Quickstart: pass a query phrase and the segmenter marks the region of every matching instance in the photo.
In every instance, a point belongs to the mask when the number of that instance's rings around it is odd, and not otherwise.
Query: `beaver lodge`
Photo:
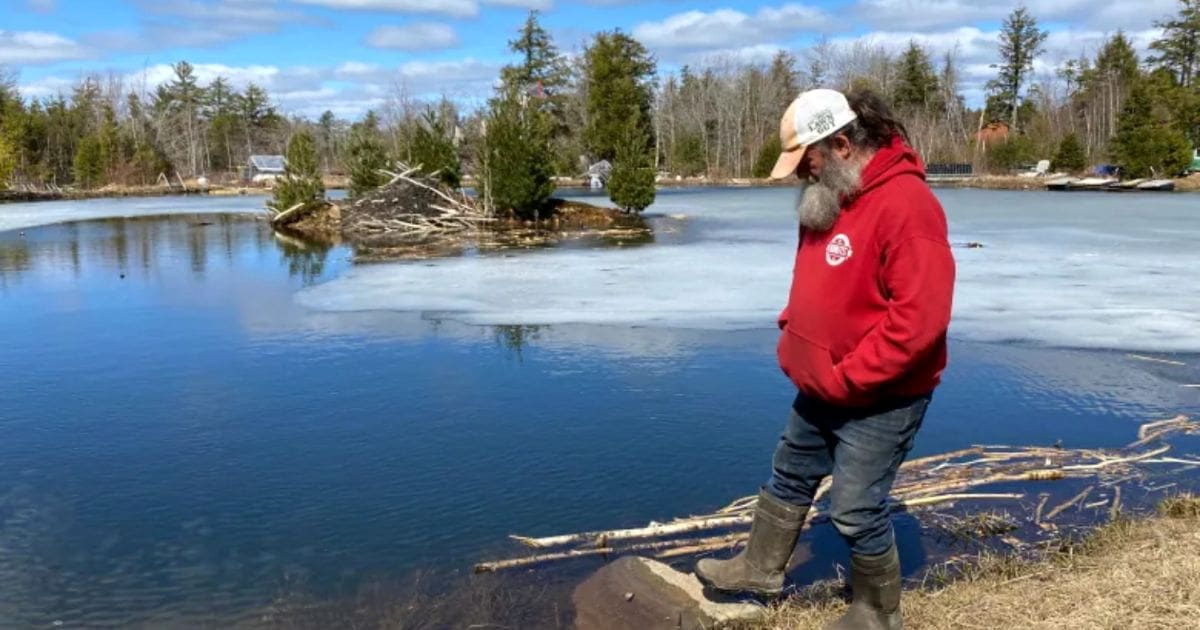
[[[271,215],[272,226],[283,235],[324,244],[348,243],[354,247],[358,259],[420,258],[460,253],[473,248],[478,250],[548,246],[567,239],[596,238],[607,244],[643,243],[651,239],[651,229],[642,218],[619,210],[553,198],[535,222],[492,211],[479,199],[441,184],[433,174],[422,174],[419,169],[401,165],[400,172],[383,171],[391,179],[379,188],[353,199],[305,206],[300,204]]]

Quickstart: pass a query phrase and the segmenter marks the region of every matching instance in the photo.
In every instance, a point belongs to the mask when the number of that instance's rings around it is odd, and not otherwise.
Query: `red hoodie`
[[[843,205],[842,213],[828,232],[803,230],[796,257],[788,304],[778,318],[782,333],[777,352],[781,368],[803,393],[837,406],[862,407],[887,396],[917,396],[933,392],[947,363],[946,332],[950,321],[955,265],[948,242],[947,224],[942,207],[924,180],[924,167],[918,155],[897,136],[891,145],[880,150],[862,171],[862,190]]]

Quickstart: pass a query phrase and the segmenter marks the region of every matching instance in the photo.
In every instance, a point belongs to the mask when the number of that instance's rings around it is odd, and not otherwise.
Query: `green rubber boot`
[[[903,622],[900,608],[901,586],[900,566],[897,550],[894,544],[890,551],[878,556],[851,556],[851,578],[852,602],[847,611],[842,617],[827,627],[826,630],[902,630]]]
[[[781,593],[785,577],[785,569],[805,520],[808,508],[791,505],[776,498],[764,490],[760,490],[749,540],[742,552],[729,560],[702,559],[696,564],[695,573],[702,583],[716,590],[729,593],[750,593],[766,597],[775,597]]]

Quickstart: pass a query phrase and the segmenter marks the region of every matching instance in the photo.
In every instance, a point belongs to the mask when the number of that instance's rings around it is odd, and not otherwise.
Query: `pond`
[[[505,537],[631,526],[717,508],[763,483],[793,391],[774,363],[774,317],[785,298],[795,236],[794,191],[775,189],[668,189],[648,212],[657,232],[652,245],[514,250],[425,261],[354,265],[349,249],[314,250],[278,237],[253,214],[262,198],[170,198],[0,205],[0,515],[0,628],[251,625],[287,584],[329,597],[421,570],[467,571],[474,562],[513,552]],[[956,244],[980,242],[983,248],[955,248],[959,271],[949,370],[917,442],[917,456],[983,443],[1112,447],[1130,443],[1140,422],[1200,410],[1200,340],[1197,202],[1193,197],[940,190]],[[832,575],[831,561],[807,568],[805,577]]]

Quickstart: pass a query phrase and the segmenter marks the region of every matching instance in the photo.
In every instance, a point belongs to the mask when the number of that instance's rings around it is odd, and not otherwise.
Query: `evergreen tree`
[[[319,169],[319,163],[314,138],[306,131],[300,131],[293,135],[287,147],[285,169],[285,174],[274,183],[273,200],[267,205],[276,212],[283,212],[298,204],[310,205],[324,199],[324,188]]]
[[[106,182],[112,182],[119,165],[123,160],[121,145],[120,132],[112,105],[106,102],[103,106],[103,121],[98,133],[98,140],[100,148],[100,158],[102,166],[102,179]]]
[[[649,158],[649,139],[631,124],[619,142],[616,157],[608,183],[609,196],[612,202],[626,212],[640,212],[653,203],[656,195],[654,170]]]
[[[1200,64],[1200,0],[1179,0],[1179,12],[1171,19],[1155,22],[1155,26],[1162,29],[1163,37],[1151,43],[1150,47],[1154,54],[1149,58],[1148,62],[1171,71],[1180,85],[1184,87],[1193,87]]]
[[[207,125],[210,168],[221,171],[232,169],[236,164],[233,154],[234,137],[237,130],[236,95],[223,77],[216,77],[208,87],[202,109],[203,117]]]
[[[652,100],[653,80],[656,66],[653,58],[640,42],[617,30],[598,34],[585,52],[585,77],[587,93],[587,126],[584,132],[585,141],[590,152],[599,159],[613,160],[627,126],[631,124],[647,137],[653,137],[650,113]]]
[[[690,133],[680,137],[675,144],[671,159],[672,170],[677,174],[687,177],[691,177],[702,173],[706,170],[706,162],[704,140],[702,136],[696,133]]]
[[[552,103],[567,86],[569,74],[565,62],[549,34],[543,29],[538,20],[538,13],[535,9],[529,13],[516,39],[509,41],[509,49],[521,57],[517,64],[504,67],[501,71],[501,80],[507,85],[524,92],[529,95],[543,98],[548,103]]]
[[[331,170],[334,163],[337,152],[337,148],[335,134],[335,128],[337,121],[332,111],[326,110],[319,118],[317,124],[319,131],[318,144],[319,142],[319,152],[324,170]]]
[[[86,189],[96,188],[102,183],[104,176],[104,158],[102,146],[99,138],[95,135],[89,135],[81,140],[78,144],[73,163],[74,180],[77,186]]]
[[[1041,53],[1048,33],[1038,27],[1037,19],[1029,13],[1026,7],[1020,6],[1009,15],[1002,24],[999,47],[1001,61],[998,66],[999,76],[987,85],[991,91],[987,106],[994,116],[1000,115],[1009,120],[1012,130],[1019,130],[1021,91],[1034,62]]]
[[[754,164],[752,172],[753,177],[761,179],[769,177],[772,170],[782,150],[782,145],[778,135],[772,134],[768,140],[764,143]]]
[[[171,164],[163,154],[146,140],[136,144],[130,160],[130,171],[134,181],[142,185],[148,185],[154,183],[157,179],[159,174],[165,173],[171,170]]]
[[[799,93],[799,88],[797,83],[796,58],[789,52],[780,49],[772,59],[768,72],[768,84],[774,89],[771,98],[771,105],[777,108],[781,112],[785,110],[791,102]]]
[[[577,115],[573,115],[572,109],[575,103],[570,90],[572,79],[570,67],[557,48],[548,32],[540,25],[538,11],[530,11],[516,38],[508,42],[510,51],[518,55],[517,63],[501,68],[501,79],[504,85],[517,90],[529,98],[529,106],[549,115],[547,119],[557,170],[568,172],[573,170],[578,142],[572,142],[570,138]]]
[[[16,168],[17,162],[17,155],[12,142],[8,139],[7,135],[0,129],[0,190],[6,189],[9,181]]]
[[[909,46],[900,58],[898,72],[898,83],[893,94],[893,104],[898,111],[922,111],[932,108],[938,108],[939,92],[938,78],[928,54],[923,48],[914,41],[910,41]]]
[[[1192,146],[1172,116],[1167,103],[1170,96],[1169,90],[1175,86],[1150,77],[1135,82],[1118,121],[1117,133],[1112,145],[1113,157],[1125,176],[1134,178],[1151,176],[1172,177],[1181,173],[1191,162]],[[1167,81],[1173,81],[1173,77],[1166,77]]]
[[[262,88],[253,83],[248,85],[244,93],[237,97],[236,104],[242,128],[246,156],[254,154],[261,141],[262,137],[282,122],[274,107],[270,103],[270,98]]]
[[[380,170],[392,167],[391,162],[387,157],[383,146],[376,134],[363,126],[352,132],[349,149],[350,165],[349,197],[356,198],[386,183],[388,179]]]
[[[1074,172],[1082,171],[1087,166],[1087,159],[1084,148],[1076,134],[1072,132],[1067,134],[1060,143],[1058,150],[1053,159],[1052,168],[1059,171]]]
[[[486,121],[483,173],[484,195],[494,208],[509,215],[527,219],[538,219],[554,189],[553,172],[550,150],[550,125],[546,114],[528,106],[528,97],[511,86],[505,86],[497,97],[493,99]]]
[[[1004,141],[996,144],[989,148],[988,157],[992,166],[1007,170],[1023,168],[1035,159],[1035,148],[1032,141],[1028,136],[1015,134],[1010,136]]]
[[[436,173],[436,178],[448,187],[457,188],[461,182],[461,162],[453,136],[455,125],[445,112],[449,111],[449,107],[443,107],[441,112],[432,107],[428,107],[422,116],[422,120],[418,123],[414,136],[411,149],[414,166],[420,165],[425,173]]]

